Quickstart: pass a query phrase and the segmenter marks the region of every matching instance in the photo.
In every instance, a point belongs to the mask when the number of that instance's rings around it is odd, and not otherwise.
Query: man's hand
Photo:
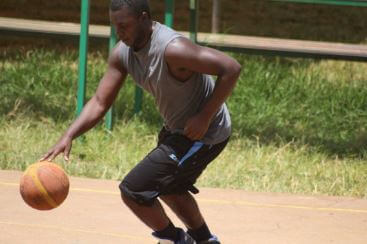
[[[63,152],[64,156],[64,158],[67,162],[69,159],[69,155],[71,150],[72,144],[72,138],[66,135],[64,135],[59,141],[59,142],[54,145],[40,160],[41,161],[46,161],[44,160],[51,161],[56,157],[56,156],[62,152]]]
[[[200,113],[188,119],[185,126],[184,131],[184,135],[190,139],[193,140],[199,140],[203,138],[209,127],[210,123],[210,119],[206,116],[204,116]]]

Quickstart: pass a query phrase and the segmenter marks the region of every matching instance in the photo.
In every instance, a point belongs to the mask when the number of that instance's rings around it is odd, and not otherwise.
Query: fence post
[[[113,124],[113,113],[114,109],[112,104],[111,106],[107,113],[106,112],[105,121],[105,125],[107,130],[112,130]],[[111,53],[115,45],[117,40],[116,35],[115,28],[111,25],[110,31],[109,46],[109,53]]]
[[[197,34],[198,18],[199,4],[199,0],[190,0],[190,39],[194,42],[196,43],[197,41]]]
[[[136,85],[135,90],[135,99],[134,110],[134,114],[135,114],[139,113],[142,109],[143,89]]]
[[[173,25],[174,7],[174,0],[165,0],[165,25],[172,27]]]
[[[77,96],[77,116],[79,116],[82,110],[84,105],[86,85],[87,65],[88,40],[89,26],[89,0],[82,0],[81,5],[81,26],[79,46],[79,78]]]
[[[214,33],[218,33],[220,32],[220,28],[221,8],[221,0],[213,0],[212,20],[212,25],[211,32]]]

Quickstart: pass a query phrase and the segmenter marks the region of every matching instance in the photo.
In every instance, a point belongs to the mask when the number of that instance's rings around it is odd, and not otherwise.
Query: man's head
[[[149,18],[151,17],[150,13],[150,9],[148,0],[111,0],[110,5],[110,10],[113,11],[117,11],[125,7],[129,8],[136,16],[138,16],[142,13],[145,12],[147,13]]]
[[[113,25],[115,26],[117,34],[122,41],[127,45],[135,48],[139,48],[150,33],[151,29],[151,18],[149,5],[148,0],[111,0],[110,5],[110,18]]]

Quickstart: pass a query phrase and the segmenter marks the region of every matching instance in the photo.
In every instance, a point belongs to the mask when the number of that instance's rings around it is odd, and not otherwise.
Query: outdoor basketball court
[[[334,243],[363,244],[367,243],[367,200],[348,198],[300,196],[287,195],[283,194],[253,193],[236,190],[222,190],[204,188],[198,196],[198,200],[202,211],[214,233],[218,235],[224,244],[286,244],[310,243],[317,244]],[[105,244],[124,243],[129,244],[156,243],[155,239],[151,237],[149,229],[142,224],[121,202],[118,189],[118,181],[99,180],[70,177],[71,186],[69,196],[61,206],[51,211],[37,211],[25,205],[19,193],[18,184],[22,172],[12,171],[0,171],[0,244],[28,244],[32,243],[43,244],[97,244],[101,243]],[[175,224],[182,226],[172,214],[168,212]]]

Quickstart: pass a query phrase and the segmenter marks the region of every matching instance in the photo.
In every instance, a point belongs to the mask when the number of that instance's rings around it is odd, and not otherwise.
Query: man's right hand
[[[42,161],[46,161],[44,160],[51,161],[52,161],[56,156],[62,152],[63,152],[64,156],[64,158],[67,162],[69,159],[69,155],[71,150],[72,144],[72,138],[66,135],[64,135],[45,155],[39,160]]]

